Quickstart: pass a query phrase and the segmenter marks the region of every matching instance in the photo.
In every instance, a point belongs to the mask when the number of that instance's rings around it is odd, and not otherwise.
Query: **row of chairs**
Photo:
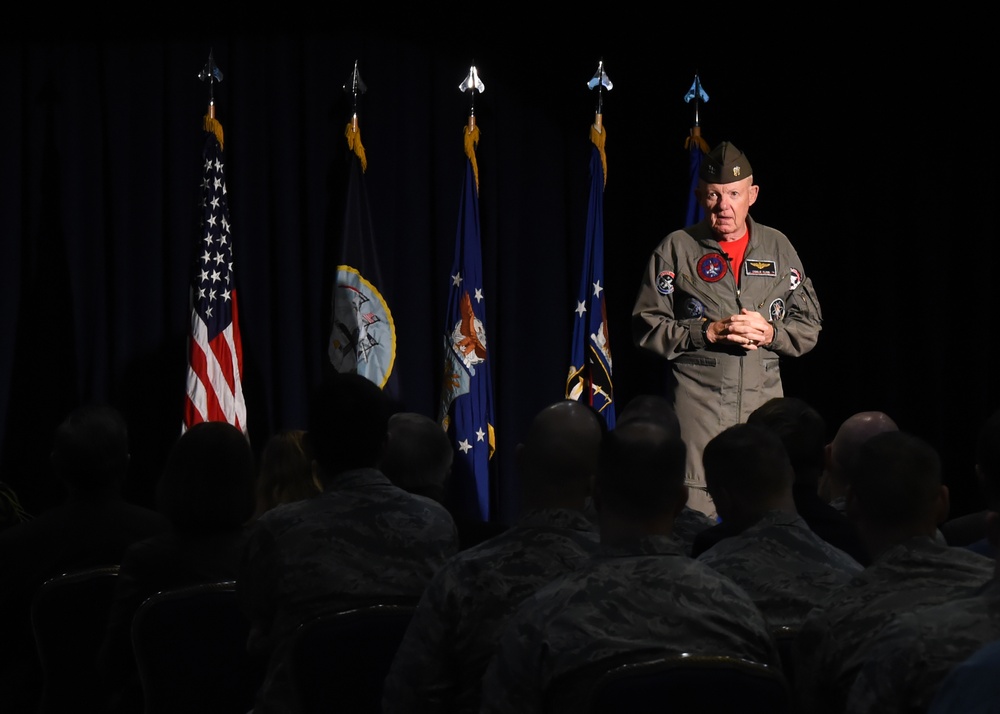
[[[143,691],[145,714],[191,713],[244,714],[252,709],[255,694],[264,677],[266,662],[250,654],[245,647],[251,624],[236,603],[235,582],[228,581],[181,588],[152,596],[141,606],[133,622],[133,643]],[[783,672],[759,663],[727,657],[684,656],[609,663],[555,685],[549,693],[552,711],[562,711],[567,693],[577,700],[573,710],[601,714],[626,711],[768,712],[774,714],[790,711],[789,684]],[[338,711],[373,714],[381,711],[382,683],[412,615],[412,604],[375,604],[317,618],[298,628],[291,651],[293,676],[302,714]],[[114,591],[118,568],[108,567],[64,575],[45,582],[33,602],[32,622],[43,673],[42,714],[80,709],[96,691],[97,674],[94,665]]]
[[[227,581],[190,586],[156,594],[145,601],[133,619],[132,640],[143,692],[144,714],[173,714],[180,713],[245,714],[252,709],[256,692],[265,677],[266,661],[249,653],[246,646],[251,624],[237,605],[234,581]],[[317,618],[296,630],[292,651],[294,679],[303,714],[335,711],[380,712],[382,683],[413,612],[410,604],[374,604]],[[43,583],[32,604],[32,623],[44,682],[39,714],[50,714],[88,708],[83,704],[96,701],[98,676],[95,665],[119,570],[114,566],[65,574]]]

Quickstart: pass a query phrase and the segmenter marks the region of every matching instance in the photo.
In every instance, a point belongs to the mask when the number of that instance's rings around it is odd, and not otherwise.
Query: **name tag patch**
[[[777,273],[776,261],[772,260],[746,260],[744,263],[744,273],[748,276],[758,276],[775,277]]]

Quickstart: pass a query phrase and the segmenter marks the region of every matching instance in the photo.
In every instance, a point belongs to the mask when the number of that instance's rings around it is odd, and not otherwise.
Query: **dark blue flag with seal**
[[[449,277],[449,294],[444,335],[444,365],[439,420],[450,436],[455,448],[451,495],[453,511],[464,519],[488,521],[492,515],[490,462],[495,449],[493,388],[486,329],[485,299],[483,286],[477,167],[475,153],[479,138],[479,129],[473,125],[465,128],[465,151],[467,158],[459,212],[454,261]]]
[[[356,122],[348,124],[346,134],[350,151],[340,256],[335,275],[332,302],[332,323],[328,351],[331,364],[338,372],[362,374],[395,398],[398,386],[393,374],[396,352],[396,333],[392,313],[379,288],[382,281],[365,178],[367,160]]]
[[[590,189],[580,286],[576,303],[570,365],[565,394],[567,398],[588,403],[603,415],[608,428],[614,428],[616,420],[614,398],[611,349],[608,327],[604,278],[604,190],[606,181],[605,128],[591,125],[592,150],[590,164]]]

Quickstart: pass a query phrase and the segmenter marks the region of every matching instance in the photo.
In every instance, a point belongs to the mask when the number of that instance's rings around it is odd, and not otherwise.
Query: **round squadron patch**
[[[693,297],[689,297],[682,303],[681,313],[685,319],[703,317],[705,313],[705,308],[702,302]]]
[[[698,263],[697,270],[700,277],[707,282],[716,282],[723,278],[728,271],[728,267],[725,258],[721,255],[717,253],[711,253],[702,257]]]
[[[768,310],[770,319],[770,321],[775,322],[780,321],[783,317],[785,313],[785,307],[784,300],[779,298],[773,301],[770,305]]]
[[[790,290],[795,290],[802,281],[802,277],[800,272],[798,269],[792,268],[790,271]]]
[[[664,296],[672,294],[674,291],[674,285],[675,273],[665,270],[659,273],[657,277],[656,284],[657,291]]]

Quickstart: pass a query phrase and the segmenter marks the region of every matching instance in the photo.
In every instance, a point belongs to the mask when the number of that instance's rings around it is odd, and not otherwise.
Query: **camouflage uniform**
[[[902,612],[910,612],[964,595],[988,582],[993,577],[994,561],[965,549],[943,545],[930,537],[922,536],[909,539],[892,547],[876,557],[871,565],[845,585],[831,593],[827,602],[810,612],[794,644],[796,667],[795,685],[802,710],[810,713],[843,712],[848,693],[874,638],[893,617]]]
[[[283,661],[284,645],[299,624],[313,617],[377,601],[416,602],[437,569],[458,550],[458,536],[454,520],[445,508],[433,500],[403,491],[375,469],[361,469],[340,474],[323,494],[311,499],[281,505],[263,514],[252,529],[237,579],[237,592],[241,606],[253,622],[268,625],[261,648],[271,650],[267,678],[259,694],[255,713],[287,711],[287,674]]]
[[[972,596],[957,599],[924,609],[917,614],[905,613],[883,630],[855,681],[848,698],[848,711],[861,714],[926,711],[943,680],[952,668],[977,652],[983,645],[1000,639],[1000,581],[994,579]],[[997,669],[990,675],[995,678]]]
[[[675,518],[671,535],[681,543],[687,555],[692,556],[692,547],[696,536],[702,532],[717,525],[717,520],[698,510],[685,505]],[[589,500],[584,512],[594,524],[598,524],[598,514],[592,500]]]
[[[825,599],[830,591],[844,584],[864,569],[855,559],[826,542],[811,530],[801,516],[793,513],[775,510],[767,513],[755,524],[739,534],[725,538],[697,557],[699,561],[714,568],[744,588],[761,610],[771,627],[799,627],[810,610]]]
[[[685,506],[675,519],[672,533],[673,537],[682,543],[686,554],[691,556],[694,539],[699,533],[717,525],[716,520],[698,510]]]
[[[425,592],[386,679],[382,712],[479,712],[480,680],[492,655],[504,620],[517,605],[541,586],[582,565],[600,544],[595,527],[581,512],[564,509],[548,509],[529,512],[510,530],[451,558],[435,576]]]
[[[762,614],[746,593],[728,578],[686,556],[680,544],[671,537],[646,537],[628,547],[602,547],[586,566],[545,586],[526,600],[508,620],[482,684],[482,712],[524,714],[543,711],[543,700],[550,685],[563,674],[576,673],[592,664],[630,654],[654,657],[686,653],[731,655],[780,667],[777,651]]]

